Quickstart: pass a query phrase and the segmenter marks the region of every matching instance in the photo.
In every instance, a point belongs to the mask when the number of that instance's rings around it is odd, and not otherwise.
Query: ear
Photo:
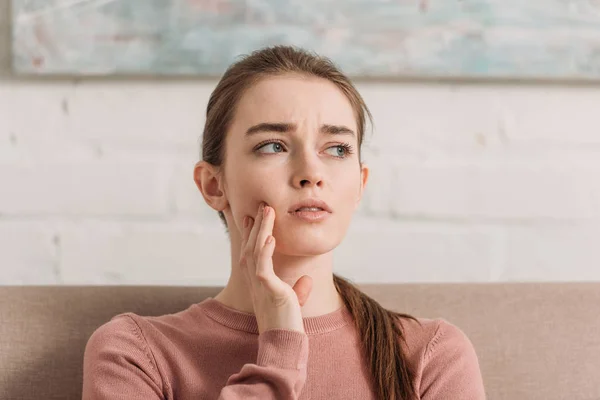
[[[222,211],[229,205],[223,188],[223,181],[220,169],[204,161],[200,161],[195,165],[193,174],[196,185],[200,191],[206,202],[210,207],[217,211]]]
[[[368,180],[369,173],[369,169],[367,165],[365,163],[361,163],[361,178],[360,180],[361,184],[360,186],[358,198],[357,198],[355,206],[355,210],[358,208],[360,201],[362,198],[363,193]]]

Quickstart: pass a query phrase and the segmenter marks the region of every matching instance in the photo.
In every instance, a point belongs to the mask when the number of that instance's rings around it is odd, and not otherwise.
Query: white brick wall
[[[375,133],[365,142],[364,159],[371,167],[371,177],[364,199],[344,242],[336,251],[335,271],[359,282],[434,282],[540,280],[600,280],[600,87],[548,85],[361,83],[357,84],[375,117]],[[225,284],[229,271],[229,244],[216,213],[206,206],[192,179],[208,96],[216,82],[197,80],[28,80],[9,77],[5,67],[6,45],[0,47],[0,133],[0,284]]]
[[[179,222],[172,220],[161,222],[124,222],[118,219],[114,221],[90,221],[71,223],[60,229],[62,282],[68,284],[88,283],[95,284],[136,284],[140,283],[173,285],[220,284],[225,282],[229,272],[229,244],[222,230],[209,227],[205,229],[201,221]]]
[[[127,218],[138,217],[156,218],[164,216],[168,211],[168,205],[170,169],[166,163],[146,161],[94,160],[67,159],[63,161],[50,161],[42,160],[25,163],[19,162],[8,162],[1,164],[0,175],[3,191],[0,201],[0,209],[4,215],[15,217],[30,217],[53,216],[70,217],[74,216],[87,217]],[[48,146],[47,150],[60,155],[61,147]]]
[[[358,84],[374,114],[377,130],[366,139],[364,159],[371,167],[371,178],[363,202],[342,245],[336,250],[336,271],[359,282],[408,281],[583,280],[600,280],[600,253],[596,244],[600,236],[600,120],[594,109],[600,102],[600,92],[595,88],[551,86],[376,84]],[[32,81],[12,79],[0,82],[1,125],[0,180],[3,189],[0,198],[0,283],[5,284],[91,283],[166,284],[225,284],[229,269],[228,243],[216,214],[206,206],[192,179],[207,97],[216,82],[190,81]]]

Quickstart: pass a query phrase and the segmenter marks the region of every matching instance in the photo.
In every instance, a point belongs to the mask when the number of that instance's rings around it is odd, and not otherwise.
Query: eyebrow
[[[251,127],[247,130],[245,136],[247,137],[262,132],[269,132],[288,133],[296,130],[297,126],[296,124],[288,123],[260,123]],[[355,136],[355,132],[343,125],[338,125],[322,124],[320,131],[322,133],[332,135],[339,135],[337,134]]]

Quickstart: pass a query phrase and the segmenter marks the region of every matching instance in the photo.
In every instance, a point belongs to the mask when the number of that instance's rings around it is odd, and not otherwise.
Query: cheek
[[[358,179],[345,179],[341,182],[339,182],[339,188],[334,191],[340,194],[336,197],[345,205],[343,206],[353,207],[356,199],[358,198],[358,194],[360,189],[360,183]]]
[[[273,169],[263,169],[259,170],[247,168],[245,170],[241,170],[238,175],[236,184],[237,184],[240,193],[247,196],[251,196],[262,197],[266,196],[269,190],[273,190],[273,183],[278,181],[279,178],[275,176]]]
[[[230,202],[237,212],[253,216],[256,214],[258,206],[261,201],[274,202],[278,186],[272,183],[279,182],[279,178],[275,176],[273,169],[267,170],[259,170],[248,168],[240,168],[232,174],[233,179],[229,181],[229,192]]]

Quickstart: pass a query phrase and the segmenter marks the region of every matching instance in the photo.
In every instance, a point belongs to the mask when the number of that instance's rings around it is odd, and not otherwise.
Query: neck
[[[273,259],[274,272],[282,280],[292,287],[302,275],[309,275],[312,279],[312,289],[308,298],[301,310],[303,318],[323,315],[337,310],[343,306],[343,301],[336,289],[333,280],[333,257],[332,252],[314,256],[289,256],[275,252]],[[232,240],[231,264],[231,274],[227,284],[221,292],[215,296],[216,300],[231,308],[248,313],[254,313],[250,289],[237,263],[240,257],[239,250],[235,252],[240,246]]]

